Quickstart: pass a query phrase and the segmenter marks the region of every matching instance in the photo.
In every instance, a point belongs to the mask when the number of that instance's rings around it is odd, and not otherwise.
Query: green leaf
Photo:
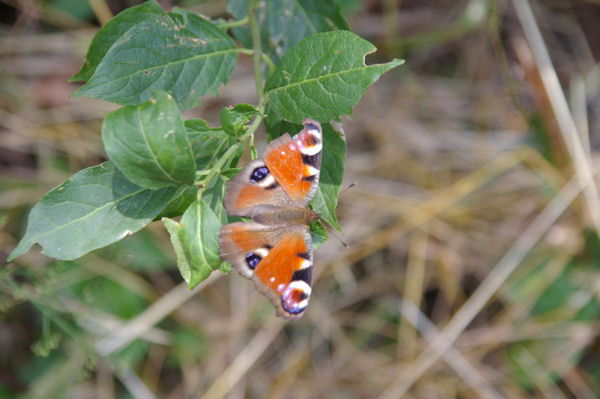
[[[277,64],[283,55],[304,38],[318,32],[324,32],[336,29],[350,29],[347,21],[341,12],[339,4],[333,0],[278,0],[274,1],[261,2],[255,11],[260,30],[262,50]],[[234,16],[239,19],[243,18],[247,12],[247,0],[229,0],[227,4],[229,9]],[[251,33],[248,27],[233,28],[234,36],[248,48],[252,47]]]
[[[202,194],[203,201],[212,209],[219,219],[221,223],[227,223],[228,220],[223,201],[225,195],[226,183],[224,179],[220,176],[216,175],[208,185]]]
[[[154,220],[159,220],[165,217],[174,217],[182,215],[184,212],[195,199],[197,195],[198,189],[196,186],[186,186],[188,187],[183,187],[178,191],[178,195],[173,198],[160,213]]]
[[[191,289],[205,279],[214,271],[221,268],[222,262],[219,255],[218,237],[221,226],[219,219],[210,207],[201,199],[197,199],[186,211],[179,223],[167,218],[162,219],[170,235],[172,243],[176,252],[178,266],[183,277]]]
[[[365,92],[366,88],[377,80],[379,76],[392,68],[401,65],[404,61],[396,59],[386,64],[365,65],[364,60],[366,55],[377,50],[371,43],[348,31],[335,31],[333,32],[318,33],[303,40],[283,56],[277,68],[266,82],[266,93],[270,110],[277,112],[285,120],[298,123],[304,118],[308,117],[321,121],[336,119],[350,112]]]
[[[138,104],[149,99],[153,90],[167,90],[182,108],[187,108],[199,105],[199,97],[207,93],[215,95],[220,84],[227,81],[235,65],[239,51],[234,41],[224,32],[210,22],[184,10],[178,10],[163,16],[156,16],[141,22],[123,34],[108,51],[87,83],[74,94],[74,96],[89,96],[127,105]]]
[[[221,176],[225,177],[228,180],[230,180],[241,172],[242,168],[230,168],[221,171]]]
[[[231,136],[238,137],[245,132],[247,123],[255,116],[259,114],[259,111],[254,106],[247,104],[237,104],[236,106],[223,108],[220,115],[220,119],[223,130]]]
[[[182,277],[189,285],[191,278],[191,268],[186,255],[186,251],[180,238],[179,232],[182,227],[178,222],[167,217],[163,217],[162,221],[165,228],[169,234],[171,243],[175,253],[179,270]]]
[[[26,233],[7,260],[11,260],[26,253],[31,246],[37,242],[43,247],[43,253],[57,259],[68,260],[75,259],[95,249],[103,247],[136,232],[151,222],[178,192],[176,188],[165,188],[158,190],[144,189],[130,182],[117,170],[112,162],[106,162],[100,165],[81,170],[61,184],[50,191],[34,206],[29,215]]]
[[[86,81],[92,76],[98,65],[111,47],[124,33],[135,25],[154,16],[165,15],[161,8],[156,2],[152,0],[125,10],[114,17],[96,33],[90,44],[83,66],[78,72],[69,79],[71,81]]]
[[[227,262],[222,262],[219,267],[219,271],[223,273],[223,274],[227,274],[231,271],[232,265]]]
[[[343,177],[346,154],[346,143],[342,135],[334,130],[330,124],[325,124],[323,127],[323,155],[320,176],[319,185],[314,197],[311,202],[312,208],[330,225],[339,231],[341,231],[335,212],[337,206],[338,198]]]
[[[237,138],[229,135],[220,128],[210,128],[203,119],[191,119],[185,121],[185,125],[189,140],[191,143],[196,162],[196,167],[198,171],[202,171],[210,169],[225,152],[232,146],[237,143]],[[231,164],[236,164],[243,151],[243,147],[240,147],[240,151],[232,160]]]
[[[165,92],[155,91],[152,99],[138,106],[128,106],[107,114],[102,126],[102,138],[106,152],[117,167],[129,180],[143,187],[157,189],[167,185],[193,184],[195,177],[195,161],[181,114],[173,98]]]
[[[323,244],[328,238],[327,234],[327,230],[323,223],[319,220],[310,223],[310,231],[311,237],[313,244],[313,248],[315,250]]]
[[[323,130],[323,154],[320,175],[319,185],[314,197],[311,202],[311,207],[331,226],[341,231],[335,213],[344,172],[344,167],[346,156],[346,143],[341,133],[337,132],[329,123],[322,124]],[[302,130],[303,126],[298,124],[289,123],[282,120],[276,120],[279,116],[275,113],[270,113],[266,121],[266,127],[270,141],[287,132],[293,135]]]

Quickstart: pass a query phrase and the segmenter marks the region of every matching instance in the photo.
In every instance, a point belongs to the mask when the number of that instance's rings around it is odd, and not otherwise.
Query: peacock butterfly
[[[320,122],[310,119],[304,119],[304,129],[291,138],[287,133],[269,143],[264,154],[264,159],[256,159],[245,166],[240,173],[227,183],[224,202],[227,215],[249,217],[253,221],[229,223],[223,226],[219,235],[220,255],[222,259],[229,262],[243,276],[253,280],[255,287],[274,304],[277,316],[292,320],[301,319],[307,307],[311,293],[313,258],[313,247],[308,224],[321,217],[309,208],[309,204],[316,192],[320,173],[323,134]]]

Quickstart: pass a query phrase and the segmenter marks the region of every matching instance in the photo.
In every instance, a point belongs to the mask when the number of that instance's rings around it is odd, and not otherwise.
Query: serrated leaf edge
[[[353,73],[359,71],[363,71],[367,68],[378,68],[383,67],[389,69],[403,64],[405,60],[399,59],[395,59],[387,63],[382,64],[378,64],[366,65],[365,60],[366,56],[377,51],[375,50],[368,53],[364,54],[363,59],[363,66],[359,68],[346,69],[342,71],[326,74],[328,75],[321,75],[317,77],[303,80],[296,82],[291,83],[284,86],[279,86],[274,88],[267,91],[267,95],[271,93],[279,91],[279,90],[288,89],[306,84],[320,81],[329,78],[349,73]]]

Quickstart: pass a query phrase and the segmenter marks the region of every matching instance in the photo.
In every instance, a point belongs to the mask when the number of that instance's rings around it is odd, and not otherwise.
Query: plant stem
[[[259,126],[262,121],[264,117],[263,115],[264,111],[264,105],[261,101],[257,107],[260,113],[255,119],[248,129],[248,130],[242,137],[244,140],[249,137],[250,142],[249,143],[251,154],[252,159],[254,159],[258,156],[254,144],[254,133]]]
[[[209,184],[216,175],[221,172],[221,170],[225,164],[225,163],[229,161],[233,155],[237,152],[240,147],[244,145],[245,139],[233,145],[220,157],[218,161],[215,165],[210,171],[202,183],[204,187],[199,189],[199,196]]]
[[[256,82],[256,89],[258,100],[258,104],[257,108],[260,112],[249,127],[245,134],[240,137],[238,142],[229,148],[218,161],[202,181],[204,188],[208,186],[214,177],[221,171],[224,166],[249,138],[253,157],[257,156],[253,145],[254,139],[254,133],[260,125],[264,117],[264,105],[263,78],[261,60],[263,57],[260,38],[260,33],[256,17],[254,13],[254,9],[258,3],[257,0],[248,0],[247,16],[243,19],[237,22],[244,21],[248,21],[251,29],[253,46],[252,49],[239,49],[240,53],[249,55],[253,54],[255,80]],[[275,67],[271,60],[266,57],[266,61],[270,68]],[[197,194],[201,196],[203,191],[202,187]],[[225,23],[220,26],[232,26]]]
[[[262,101],[258,104],[257,108],[259,112],[259,113],[252,123],[249,127],[245,134],[240,137],[240,141],[245,141],[249,136],[253,136],[254,133],[260,125],[264,117],[264,102]]]
[[[262,56],[263,61],[269,66],[269,72],[271,73],[275,70],[276,66],[269,56],[267,54],[263,53]]]
[[[248,20],[248,16],[245,16],[245,17],[239,20],[229,21],[221,23],[218,26],[223,29],[227,29],[242,26],[247,24],[249,19]]]
[[[254,54],[254,50],[245,48],[240,48],[238,49],[239,53],[247,55],[252,55]]]
[[[252,36],[252,43],[254,54],[254,70],[257,96],[260,104],[262,103],[263,97],[263,81],[261,59],[262,51],[259,28],[254,10],[258,1],[254,0],[248,0],[247,16],[249,19],[249,23]]]

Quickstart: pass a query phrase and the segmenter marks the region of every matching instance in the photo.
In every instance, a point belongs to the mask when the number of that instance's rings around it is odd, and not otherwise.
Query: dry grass
[[[600,210],[596,183],[600,104],[598,47],[600,6],[592,1],[468,1],[366,3],[350,20],[354,30],[380,47],[379,57],[405,56],[407,64],[371,87],[344,126],[349,145],[345,184],[358,183],[341,195],[338,213],[349,248],[330,238],[316,253],[317,277],[310,306],[303,320],[292,324],[274,318],[271,305],[240,276],[216,274],[192,292],[183,287],[166,234],[160,225],[73,262],[56,262],[33,251],[0,269],[0,398],[24,393],[34,397],[209,397],[445,397],[564,397],[593,398],[600,392],[600,358],[598,354],[600,271]],[[100,101],[67,98],[76,86],[64,82],[79,66],[93,29],[50,8],[34,10],[31,1],[5,3],[26,10],[0,37],[0,136],[0,253],[8,254],[23,231],[27,209],[52,187],[77,170],[100,162],[104,156],[99,136],[101,119],[114,106]],[[251,61],[244,58],[219,98],[207,98],[204,107],[187,113],[216,123],[221,106],[255,100]],[[197,9],[214,16],[223,3]],[[54,34],[43,22],[59,28]]]

